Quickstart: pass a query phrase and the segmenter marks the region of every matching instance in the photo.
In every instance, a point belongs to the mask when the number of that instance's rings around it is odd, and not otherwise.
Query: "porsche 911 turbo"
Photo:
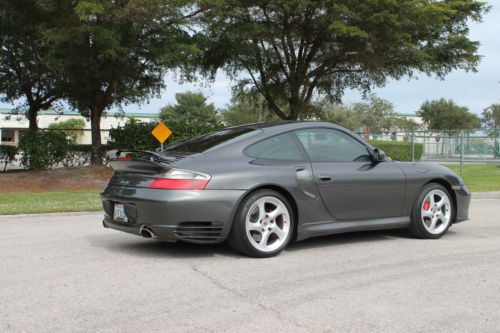
[[[115,150],[108,152],[114,173],[102,194],[105,227],[149,238],[207,244],[227,241],[234,250],[251,257],[268,257],[278,254],[292,241],[298,241],[317,236],[355,231],[406,228],[418,238],[437,239],[444,235],[452,224],[467,220],[471,194],[460,177],[447,168],[430,162],[402,162],[389,160],[384,153],[343,127],[328,122],[285,122],[276,124],[253,124],[231,127],[174,144],[161,151]]]

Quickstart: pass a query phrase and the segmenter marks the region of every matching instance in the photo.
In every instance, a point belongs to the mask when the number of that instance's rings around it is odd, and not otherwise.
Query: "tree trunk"
[[[30,106],[28,110],[29,129],[31,131],[37,131],[38,129],[37,119],[38,113],[38,108]]]
[[[90,119],[91,117],[91,136],[92,140],[91,155],[91,165],[102,165],[102,151],[101,138],[100,123],[103,112],[103,108],[93,107],[91,110]]]

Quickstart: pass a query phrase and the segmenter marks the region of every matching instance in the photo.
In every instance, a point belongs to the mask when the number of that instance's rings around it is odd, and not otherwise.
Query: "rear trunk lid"
[[[165,155],[154,152],[141,150],[127,150],[113,150],[108,152],[109,163],[115,172],[109,182],[109,185],[133,187],[148,187],[154,178],[160,178],[174,166],[184,159],[190,157],[178,155]]]

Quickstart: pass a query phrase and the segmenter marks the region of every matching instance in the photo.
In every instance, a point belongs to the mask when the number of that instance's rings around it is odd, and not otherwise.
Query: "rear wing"
[[[118,150],[112,150],[107,152],[106,155],[109,160],[110,165],[115,171],[122,172],[148,173],[153,174],[164,172],[171,168],[167,166],[181,158],[178,156],[163,156],[157,153],[151,151],[127,149],[120,149]]]

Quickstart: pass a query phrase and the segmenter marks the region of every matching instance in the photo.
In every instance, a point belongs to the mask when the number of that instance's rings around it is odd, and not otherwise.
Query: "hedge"
[[[412,147],[410,142],[392,141],[380,141],[372,140],[368,142],[375,147],[385,152],[387,156],[393,160],[404,161],[412,161]],[[414,160],[420,160],[422,156],[423,152],[423,144],[415,143],[414,146]]]
[[[8,146],[0,145],[0,165],[4,165],[1,169],[5,172],[8,164],[12,163],[15,159],[18,150],[17,147],[13,146]]]

